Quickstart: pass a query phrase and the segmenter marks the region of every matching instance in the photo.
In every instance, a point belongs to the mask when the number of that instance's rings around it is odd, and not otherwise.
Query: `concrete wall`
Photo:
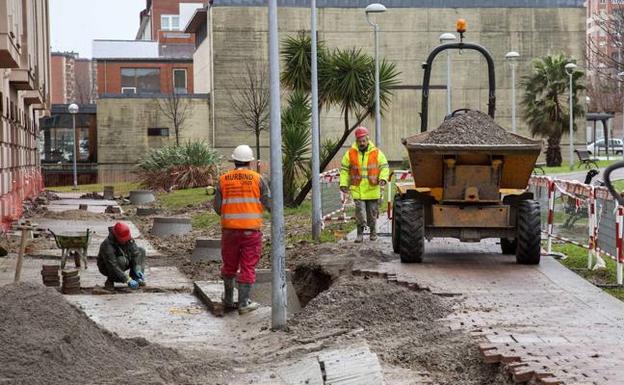
[[[205,39],[196,50],[193,56],[193,66],[194,88],[196,93],[210,93],[210,62],[211,58],[210,47],[210,43],[209,39]]]
[[[469,22],[465,41],[480,43],[490,50],[496,62],[497,120],[503,127],[511,128],[511,91],[510,68],[504,60],[505,53],[514,49],[522,55],[518,65],[518,79],[528,72],[530,59],[561,51],[582,63],[585,34],[585,8],[402,8],[391,9],[377,18],[382,30],[380,37],[380,55],[395,63],[401,74],[399,79],[404,89],[395,90],[390,108],[383,117],[383,148],[391,160],[401,160],[406,154],[399,140],[420,131],[421,92],[415,86],[421,85],[423,72],[420,66],[432,48],[439,44],[440,33],[453,31],[456,18],[463,17]],[[213,10],[214,63],[215,92],[216,146],[225,153],[241,142],[252,143],[254,135],[231,129],[238,124],[232,112],[229,94],[238,92],[235,88],[247,62],[267,63],[267,7],[220,7],[216,5]],[[360,48],[373,54],[373,34],[360,8],[320,8],[318,14],[319,38],[325,41],[329,48]],[[453,108],[476,108],[487,111],[487,74],[485,62],[476,53],[464,52],[460,55],[455,51],[452,55],[453,77]],[[310,28],[309,8],[281,7],[279,11],[280,39]],[[344,127],[338,111],[321,111],[321,128],[323,137],[337,137]],[[444,90],[433,90],[430,95],[430,129],[438,126],[446,111]],[[442,53],[434,64],[431,85],[445,85],[446,59]],[[520,133],[526,133],[525,124],[519,119]],[[374,121],[368,120],[363,123],[370,128],[374,128]],[[263,146],[268,146],[268,134],[263,136]],[[203,61],[207,55],[195,55]],[[521,100],[522,92],[518,92],[517,101]],[[204,66],[196,59],[195,66]]]
[[[98,154],[98,182],[107,183],[132,179],[132,169],[137,162],[148,150],[168,144],[175,143],[175,135],[172,123],[160,112],[156,99],[120,97],[116,98],[101,98],[97,100]],[[206,140],[208,136],[209,110],[208,99],[204,97],[184,97],[185,103],[190,103],[190,114],[180,131],[180,142]],[[169,128],[169,137],[147,136],[148,128]]]

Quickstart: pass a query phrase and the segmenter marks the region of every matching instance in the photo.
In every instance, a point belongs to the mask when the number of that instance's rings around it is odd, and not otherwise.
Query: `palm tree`
[[[338,153],[354,129],[358,126],[369,116],[374,115],[374,59],[369,55],[364,53],[359,49],[351,49],[328,51],[323,41],[319,41],[318,79],[319,83],[319,106],[328,108],[334,106],[340,109],[344,123],[344,128],[341,137],[335,141],[333,147],[324,151],[324,156],[320,161],[320,170],[325,169],[329,163]],[[283,41],[282,57],[285,64],[282,76],[282,82],[287,89],[302,91],[308,93],[310,85],[310,55],[311,45],[309,36],[304,33],[300,33],[295,37],[289,37]],[[380,64],[380,98],[382,111],[386,109],[390,100],[392,86],[398,84],[398,77],[399,73],[393,63],[383,60]],[[294,201],[295,205],[300,205],[308,194],[311,187],[311,179],[303,186]]]
[[[311,114],[310,101],[306,94],[300,91],[295,91],[288,97],[288,103],[281,116],[282,143],[284,195],[284,201],[286,205],[292,207],[294,202],[294,198],[300,185],[301,180],[309,176],[309,170],[308,166],[309,162],[311,135],[310,124]]]
[[[523,116],[528,125],[532,135],[547,138],[548,145],[546,155],[547,166],[560,166],[562,162],[560,143],[562,135],[569,129],[569,76],[566,72],[565,65],[570,61],[562,54],[556,54],[540,58],[534,59],[531,64],[531,73],[523,77],[522,86],[526,89],[522,100]],[[575,70],[572,75],[573,105],[574,112],[577,117],[584,114],[583,108],[579,101],[579,94],[586,88],[579,82],[584,74],[579,70]]]

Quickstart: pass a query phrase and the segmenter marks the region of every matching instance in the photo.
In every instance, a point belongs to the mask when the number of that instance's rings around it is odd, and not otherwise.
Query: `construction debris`
[[[461,144],[484,145],[519,144],[535,144],[532,140],[514,134],[507,131],[496,123],[490,116],[482,112],[473,110],[463,114],[460,114],[445,121],[435,130],[415,135],[407,139],[407,143],[434,144]]]

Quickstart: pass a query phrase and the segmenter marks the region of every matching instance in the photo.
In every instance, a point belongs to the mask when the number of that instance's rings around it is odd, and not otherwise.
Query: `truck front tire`
[[[400,214],[397,219],[399,228],[398,235],[399,250],[400,258],[402,263],[421,263],[423,258],[424,250],[425,222],[423,204],[412,199],[404,199],[401,204]]]

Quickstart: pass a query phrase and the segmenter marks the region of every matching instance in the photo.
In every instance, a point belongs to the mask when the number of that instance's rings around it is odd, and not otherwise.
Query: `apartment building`
[[[617,64],[624,61],[623,45],[620,36],[624,31],[624,1],[620,0],[586,0],[586,27],[587,50],[586,57],[589,74],[614,75],[623,70],[622,66]]]
[[[5,231],[21,214],[23,200],[38,193],[42,187],[37,139],[39,131],[39,118],[48,113],[50,106],[50,69],[48,0],[0,0],[0,231]]]
[[[140,14],[140,23],[135,40],[95,40],[93,44],[93,57],[97,64],[97,93],[98,97],[119,95],[148,94],[193,93],[193,58],[195,35],[184,32],[183,28],[196,10],[204,5],[200,2],[183,0],[146,0],[146,7]]]

